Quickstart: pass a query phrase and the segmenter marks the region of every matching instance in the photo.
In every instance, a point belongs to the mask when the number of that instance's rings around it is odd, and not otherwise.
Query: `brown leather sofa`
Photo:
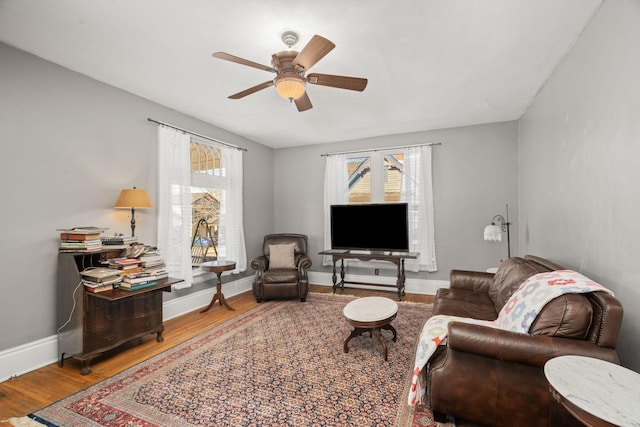
[[[307,236],[302,234],[282,233],[266,235],[263,241],[263,255],[252,260],[250,265],[256,272],[253,285],[253,293],[258,303],[270,299],[276,299],[299,298],[303,303],[308,295],[309,285],[307,272],[313,263],[307,254]]]
[[[616,298],[605,292],[595,292],[587,294],[569,294],[556,298],[544,307],[531,327],[529,335],[483,326],[458,322],[449,322],[447,343],[439,347],[422,373],[427,387],[425,400],[438,420],[445,420],[447,414],[459,421],[488,426],[549,426],[550,409],[554,406],[543,371],[544,364],[553,357],[570,354],[587,356],[620,363],[615,349],[622,320],[623,308]],[[513,257],[504,261],[496,273],[492,273],[452,270],[450,274],[450,288],[439,289],[435,297],[433,314],[444,314],[488,320],[496,319],[501,308],[524,280],[535,274],[564,268],[548,260],[528,255],[523,258]]]

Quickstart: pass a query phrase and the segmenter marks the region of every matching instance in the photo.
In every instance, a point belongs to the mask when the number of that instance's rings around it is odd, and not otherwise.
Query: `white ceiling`
[[[76,71],[274,148],[357,139],[368,137],[518,119],[600,5],[601,0],[328,0],[317,1],[245,0],[0,0],[0,40],[6,43]],[[330,39],[337,47],[311,68],[311,72],[369,78],[369,84],[363,93],[308,84],[307,90],[314,108],[302,113],[270,87],[238,100],[229,100],[227,96],[273,78],[273,73],[213,58],[212,52],[222,51],[269,66],[271,55],[286,48],[279,38],[284,30],[297,30],[302,40],[293,48],[299,52],[314,34]]]

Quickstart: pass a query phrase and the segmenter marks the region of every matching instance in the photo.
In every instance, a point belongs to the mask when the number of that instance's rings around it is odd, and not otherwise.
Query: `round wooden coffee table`
[[[381,297],[362,297],[348,303],[344,308],[343,313],[347,320],[354,328],[344,342],[343,349],[346,354],[349,351],[348,344],[351,339],[365,332],[369,332],[370,336],[375,334],[382,346],[384,360],[387,361],[387,346],[381,334],[381,329],[390,330],[393,334],[392,341],[396,342],[397,336],[397,332],[390,322],[396,318],[398,307],[397,303],[389,298]]]
[[[210,272],[215,272],[217,276],[216,292],[208,306],[204,309],[200,311],[202,313],[207,311],[216,303],[214,302],[219,301],[221,306],[224,305],[228,310],[235,311],[227,302],[221,290],[222,288],[222,283],[221,276],[223,272],[235,269],[236,263],[232,261],[217,260],[206,262],[201,264],[201,268],[205,271]]]

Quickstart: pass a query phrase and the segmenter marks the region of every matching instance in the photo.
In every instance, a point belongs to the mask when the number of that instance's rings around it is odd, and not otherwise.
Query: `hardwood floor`
[[[217,304],[207,312],[202,314],[197,310],[165,322],[164,341],[160,343],[156,342],[155,335],[148,335],[141,340],[95,359],[91,365],[91,373],[87,375],[80,375],[80,363],[72,359],[65,360],[64,366],[60,367],[55,363],[6,381],[0,384],[0,420],[26,415],[118,373],[159,353],[183,342],[192,337],[253,308],[258,305],[250,291],[227,299],[228,303],[237,311],[231,311]],[[372,290],[346,289],[338,292],[346,295],[367,296],[384,296],[395,299],[393,293]],[[433,295],[406,294],[402,301],[429,304],[433,303]],[[328,286],[311,285],[310,291],[317,293],[332,293],[332,288]],[[12,424],[0,422],[0,426],[9,426]]]

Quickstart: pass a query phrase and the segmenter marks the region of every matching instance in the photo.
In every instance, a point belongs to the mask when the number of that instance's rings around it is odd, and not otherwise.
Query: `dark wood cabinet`
[[[85,268],[101,266],[103,261],[120,253],[107,250],[89,253],[59,253],[58,258],[58,333],[59,365],[62,366],[65,358],[72,357],[82,362],[82,374],[87,374],[91,372],[90,364],[92,359],[123,344],[148,334],[156,334],[157,341],[162,341],[164,328],[162,317],[163,300],[162,293],[171,291],[171,285],[182,280],[170,278],[159,280],[157,285],[134,291],[118,289],[97,293],[87,292],[81,282],[81,273]]]

